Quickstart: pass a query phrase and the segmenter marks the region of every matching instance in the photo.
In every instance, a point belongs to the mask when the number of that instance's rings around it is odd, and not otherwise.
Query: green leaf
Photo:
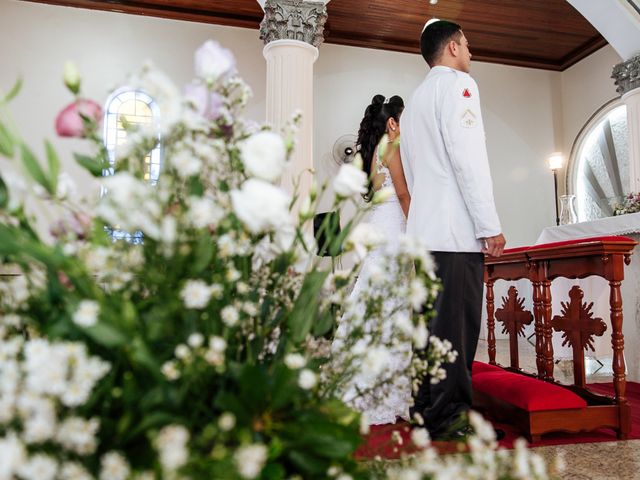
[[[159,378],[161,377],[158,362],[153,356],[147,345],[141,338],[137,337],[132,341],[132,357],[134,361],[145,367]]]
[[[11,158],[14,156],[15,150],[14,146],[15,142],[13,137],[5,125],[0,121],[0,154],[6,157]]]
[[[301,291],[288,318],[288,325],[291,331],[292,338],[294,342],[301,342],[307,337],[316,318],[319,301],[319,293],[329,272],[319,271],[313,271],[306,275]]]
[[[32,178],[32,179],[45,188],[46,191],[53,195],[55,193],[52,186],[37,159],[31,150],[24,144],[21,145],[22,158],[25,168]]]
[[[76,153],[75,152],[74,157],[77,163],[79,164],[87,170],[94,176],[99,177],[103,175],[103,170],[107,169],[110,166],[105,162],[97,158],[92,157]]]
[[[321,475],[327,472],[328,462],[322,460],[315,456],[304,451],[296,450],[290,450],[288,456],[291,462],[308,475],[315,477],[317,475]]]
[[[121,332],[110,325],[106,324],[103,322],[99,322],[94,325],[86,328],[84,330],[95,342],[109,348],[118,346],[122,346],[129,342],[129,339]]]
[[[330,308],[320,312],[316,321],[313,326],[313,335],[317,337],[323,336],[329,332],[330,332],[333,327],[334,323],[334,315]]]
[[[48,161],[49,169],[50,182],[52,186],[53,191],[54,195],[57,191],[58,176],[60,172],[60,161],[58,156],[53,146],[49,141],[45,141],[45,145],[46,153]]]
[[[7,187],[1,175],[0,176],[0,209],[4,209],[8,206],[9,200],[9,192]]]
[[[13,86],[9,92],[5,96],[3,100],[4,103],[7,103],[17,96],[20,91],[22,87],[22,79],[18,79]]]
[[[281,366],[276,368],[274,375],[274,380],[272,397],[270,403],[270,408],[274,410],[278,410],[283,408],[291,402],[295,394],[300,391],[296,384],[297,373],[291,370],[282,364]]]
[[[150,429],[162,427],[171,423],[175,423],[176,415],[164,412],[153,412],[143,418],[141,422],[140,422],[129,431],[127,433],[125,437],[127,439],[135,438],[137,435]]]
[[[261,478],[268,480],[281,480],[285,478],[286,472],[284,468],[281,464],[277,463],[268,463],[263,469],[261,474]]]
[[[245,365],[242,370],[239,380],[241,397],[243,404],[247,406],[254,412],[259,412],[264,410],[269,400],[269,395],[268,380],[265,374],[264,367],[257,365]]]
[[[194,258],[195,256],[192,266],[192,274],[197,275],[207,268],[210,264],[214,254],[214,242],[212,242],[210,234],[204,233],[198,238],[198,241],[195,247]]]

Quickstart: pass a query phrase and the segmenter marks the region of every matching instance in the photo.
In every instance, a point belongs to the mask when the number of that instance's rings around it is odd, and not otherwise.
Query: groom
[[[470,430],[465,419],[472,402],[471,369],[476,350],[481,320],[483,283],[484,253],[501,256],[505,242],[495,207],[477,85],[469,74],[471,57],[468,42],[458,24],[433,18],[426,24],[421,36],[421,54],[431,69],[422,83],[415,91],[401,118],[401,158],[412,200],[407,221],[407,232],[423,239],[437,263],[437,274],[444,286],[435,303],[436,316],[430,322],[429,331],[441,339],[449,339],[459,355],[455,363],[446,365],[447,379],[433,385],[425,378],[416,397],[412,413],[421,414],[433,438],[463,437]]]

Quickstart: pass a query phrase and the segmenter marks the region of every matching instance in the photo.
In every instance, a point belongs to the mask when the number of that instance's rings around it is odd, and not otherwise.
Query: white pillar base
[[[263,53],[267,63],[266,108],[266,120],[278,131],[290,122],[296,112],[302,112],[302,119],[295,138],[296,143],[289,168],[283,176],[282,187],[293,193],[295,183],[299,182],[297,192],[302,197],[308,194],[312,181],[312,175],[309,171],[313,169],[313,65],[320,53],[317,48],[303,41],[285,39],[272,41],[264,47]]]

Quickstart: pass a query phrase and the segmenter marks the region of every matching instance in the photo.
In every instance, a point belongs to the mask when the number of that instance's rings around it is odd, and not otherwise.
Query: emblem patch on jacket
[[[467,109],[462,115],[460,123],[462,127],[469,128],[473,128],[477,126],[477,120],[476,116],[471,110]]]
[[[465,98],[471,98],[472,95],[471,94],[468,88],[465,88],[462,93],[462,96]]]

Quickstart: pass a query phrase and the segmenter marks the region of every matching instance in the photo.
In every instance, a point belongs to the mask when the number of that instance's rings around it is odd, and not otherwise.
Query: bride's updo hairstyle
[[[363,119],[360,124],[356,146],[361,155],[363,162],[363,169],[367,174],[370,179],[367,192],[363,196],[367,202],[371,201],[373,194],[373,186],[371,179],[373,157],[376,147],[385,133],[388,119],[393,117],[396,122],[399,122],[400,115],[404,108],[404,102],[400,96],[393,96],[387,99],[382,95],[377,94],[373,98],[370,105],[366,108]]]

